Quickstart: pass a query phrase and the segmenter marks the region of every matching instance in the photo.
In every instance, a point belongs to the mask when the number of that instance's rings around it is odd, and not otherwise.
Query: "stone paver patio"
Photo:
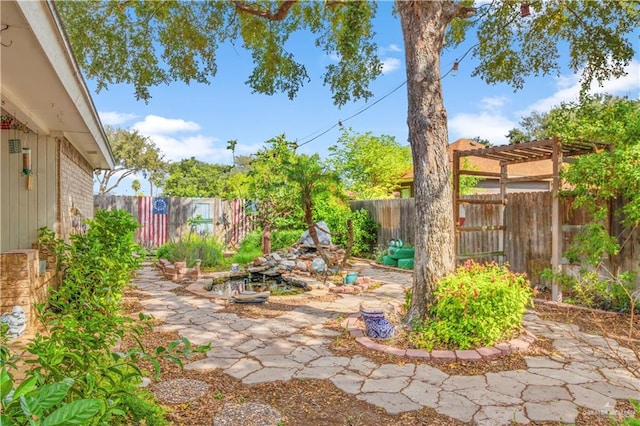
[[[157,330],[176,331],[196,344],[213,344],[205,359],[186,364],[185,368],[195,370],[219,369],[248,385],[257,383],[300,378],[328,379],[344,392],[385,409],[390,415],[428,407],[456,419],[479,425],[495,425],[551,421],[574,423],[580,408],[593,415],[614,414],[616,401],[629,398],[640,399],[640,381],[620,365],[601,356],[583,342],[588,339],[595,344],[602,343],[602,338],[578,332],[569,325],[540,320],[533,312],[526,315],[525,328],[536,336],[552,339],[556,352],[552,358],[541,356],[525,357],[528,369],[472,376],[449,375],[433,366],[425,364],[379,364],[361,356],[347,357],[335,356],[327,347],[337,333],[322,327],[326,319],[349,315],[358,311],[360,303],[376,301],[384,302],[404,300],[404,288],[411,285],[411,274],[367,267],[363,274],[385,283],[374,290],[357,295],[342,295],[333,302],[311,301],[277,318],[265,319],[241,318],[234,314],[219,313],[225,306],[197,296],[179,296],[171,292],[177,285],[164,279],[156,270],[148,266],[140,270],[134,282],[138,289],[152,298],[141,300],[146,312],[165,322]]]

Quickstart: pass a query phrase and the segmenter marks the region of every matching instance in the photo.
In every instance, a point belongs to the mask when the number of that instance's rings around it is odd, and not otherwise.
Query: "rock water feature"
[[[278,295],[297,294],[311,290],[311,284],[315,281],[312,277],[320,260],[324,266],[323,258],[316,252],[316,248],[299,244],[292,247],[281,249],[268,255],[257,258],[242,271],[234,270],[224,276],[216,278],[208,285],[204,289],[212,292],[217,296],[241,303],[264,303],[268,298],[269,294]],[[334,264],[340,264],[346,251],[334,246],[324,247],[326,254]]]

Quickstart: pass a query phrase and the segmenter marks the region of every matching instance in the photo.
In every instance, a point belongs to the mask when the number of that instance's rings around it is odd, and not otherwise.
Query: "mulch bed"
[[[387,425],[460,425],[465,424],[427,408],[398,415],[389,415],[383,410],[343,392],[327,380],[315,380],[301,379],[248,386],[218,370],[208,372],[184,370],[167,361],[162,361],[162,381],[181,380],[186,384],[201,383],[196,391],[202,395],[190,401],[164,405],[168,410],[167,419],[174,425],[199,425],[212,424],[213,415],[229,404],[241,404],[247,402],[269,405],[282,414],[282,425]],[[543,319],[580,325],[581,330],[596,334],[616,337],[627,336],[629,328],[629,316],[597,312],[587,314],[564,307],[558,307],[539,304],[535,309],[539,316]],[[526,368],[523,355],[545,355],[553,352],[550,340],[539,338],[526,353],[516,353],[496,360],[484,362],[437,364],[437,368],[449,374],[472,375]],[[342,333],[330,343],[330,350],[341,356],[362,355],[378,363],[415,363],[420,361],[369,350],[360,345],[340,328],[340,317],[325,325]],[[261,318],[273,318],[304,304],[307,300],[298,298],[272,297],[266,305],[254,305],[228,304],[223,312],[232,312],[242,317]],[[142,335],[142,342],[148,348],[154,348],[180,338],[176,332],[153,332]],[[603,426],[611,424],[607,417],[583,411],[576,420],[576,425]],[[136,312],[142,307],[136,299],[140,294],[132,292],[126,295],[125,306],[130,313]],[[623,400],[616,405],[618,412],[631,412],[631,405]],[[636,321],[632,335],[633,339],[640,339],[640,323]],[[155,383],[149,389],[173,389],[167,386],[163,387]],[[557,425],[556,422],[536,423],[541,426]],[[173,293],[180,294],[187,291],[179,287]],[[167,400],[168,396],[158,395],[160,400]],[[205,355],[196,355],[192,360],[197,360]],[[328,295],[327,299],[340,296]]]

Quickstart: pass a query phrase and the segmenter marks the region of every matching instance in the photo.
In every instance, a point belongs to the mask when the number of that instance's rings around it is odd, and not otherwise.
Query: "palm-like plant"
[[[313,217],[313,211],[314,197],[322,193],[329,191],[336,191],[340,182],[339,176],[334,172],[330,171],[327,166],[322,163],[318,154],[310,155],[312,156],[302,154],[294,157],[285,165],[285,171],[288,181],[298,187],[300,198],[304,213],[304,219],[308,227],[310,237],[311,237],[318,252],[322,257],[328,266],[332,266],[330,260],[322,248],[318,238],[317,229]]]

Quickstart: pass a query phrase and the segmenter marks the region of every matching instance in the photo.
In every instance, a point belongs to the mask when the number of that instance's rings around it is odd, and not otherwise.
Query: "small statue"
[[[0,316],[0,322],[6,323],[8,327],[7,335],[14,338],[19,337],[22,335],[26,328],[26,315],[22,307],[15,305],[10,313],[5,313]]]

